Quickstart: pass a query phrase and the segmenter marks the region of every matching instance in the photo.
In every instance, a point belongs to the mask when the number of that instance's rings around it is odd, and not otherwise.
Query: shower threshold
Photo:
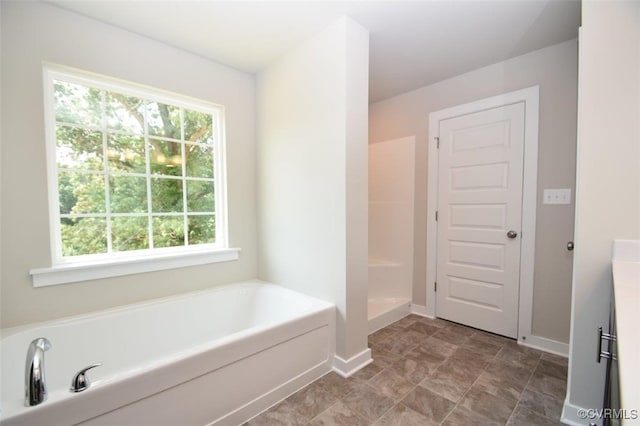
[[[406,298],[370,298],[368,301],[368,332],[370,334],[408,315],[411,307],[410,299]]]

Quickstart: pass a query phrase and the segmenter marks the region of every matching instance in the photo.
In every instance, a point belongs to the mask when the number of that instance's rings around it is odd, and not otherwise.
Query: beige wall
[[[256,277],[256,248],[254,86],[254,77],[174,48],[60,9],[44,3],[26,2],[2,2],[2,177],[1,248],[2,252],[1,325],[7,327],[80,313]],[[228,167],[228,198],[230,246],[242,248],[239,261],[34,289],[29,274],[29,269],[50,266],[50,254],[43,107],[42,61],[71,66],[155,87],[225,105]]]
[[[576,408],[596,409],[602,407],[605,372],[605,363],[596,363],[597,344],[596,333],[599,326],[607,329],[612,280],[611,253],[613,239],[640,239],[640,3],[636,1],[620,2],[583,1],[580,58],[580,99],[576,227],[570,363],[566,415],[573,416],[573,421],[580,421],[576,416]],[[637,407],[621,407],[629,410]]]
[[[535,85],[540,85],[538,192],[535,275],[533,309],[533,334],[565,343],[569,342],[569,336],[572,254],[566,250],[566,243],[573,239],[574,206],[542,205],[542,191],[546,188],[575,188],[576,119],[577,113],[577,41],[572,40],[483,68],[370,105],[369,143],[373,143],[406,136],[416,136],[415,230],[414,247],[413,303],[424,306],[426,302],[426,225],[428,116],[430,112]]]
[[[345,360],[366,349],[367,249],[367,109],[368,32],[353,21],[343,18],[290,52],[259,75],[257,87],[258,141],[259,277],[334,303],[338,308],[336,353]]]

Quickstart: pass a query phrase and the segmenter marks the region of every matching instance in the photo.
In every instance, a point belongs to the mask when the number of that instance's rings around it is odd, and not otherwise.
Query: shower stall
[[[369,334],[407,315],[411,305],[413,268],[414,200],[414,185],[415,137],[406,137],[369,145],[369,256],[368,318]]]

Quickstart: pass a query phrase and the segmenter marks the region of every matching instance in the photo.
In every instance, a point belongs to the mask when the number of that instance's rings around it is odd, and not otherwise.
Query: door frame
[[[480,111],[517,103],[524,102],[525,108],[524,158],[523,173],[521,246],[519,296],[517,336],[518,342],[531,344],[532,328],[533,297],[535,254],[535,244],[537,189],[538,139],[539,108],[539,85],[527,88],[429,113],[427,213],[427,287],[426,314],[436,318],[436,308],[435,285],[437,274],[437,224],[436,217],[438,194],[438,152],[437,141],[440,121]]]

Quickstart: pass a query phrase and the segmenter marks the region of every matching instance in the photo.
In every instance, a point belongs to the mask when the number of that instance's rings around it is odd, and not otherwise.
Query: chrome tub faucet
[[[49,340],[43,337],[39,337],[31,342],[28,349],[25,366],[25,398],[24,402],[25,406],[34,406],[39,404],[47,399],[47,389],[45,375],[45,363],[44,352],[50,349],[52,346]]]

